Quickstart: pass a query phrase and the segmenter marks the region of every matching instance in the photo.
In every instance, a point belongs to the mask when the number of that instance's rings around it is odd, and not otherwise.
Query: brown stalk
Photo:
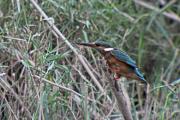
[[[113,93],[117,101],[118,106],[119,110],[122,114],[125,120],[133,120],[131,112],[130,101],[128,94],[122,84],[118,84],[117,82],[119,81],[115,80],[111,79],[113,78],[108,77],[108,81],[112,90]],[[108,75],[109,76],[110,76],[109,72]]]

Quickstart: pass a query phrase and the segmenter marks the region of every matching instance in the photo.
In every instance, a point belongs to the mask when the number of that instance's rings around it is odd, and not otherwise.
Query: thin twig
[[[34,75],[32,76],[38,79],[43,81],[44,82],[48,83],[61,89],[69,92],[74,94],[75,95],[79,96],[78,97],[84,98],[86,97],[82,95],[71,89],[61,85],[55,83],[48,80],[37,75]],[[90,102],[94,102],[94,100],[88,97],[87,96],[87,100],[92,101]]]
[[[157,12],[163,12],[161,13],[165,16],[178,22],[180,22],[180,16],[178,16],[178,15],[174,13],[164,12],[160,11],[162,10],[155,7],[154,6],[147,3],[143,1],[139,0],[134,0],[135,3],[149,9],[153,10]]]
[[[50,81],[46,79],[36,75],[33,75],[34,77],[41,80],[54,86],[60,87],[59,88],[67,91],[72,93],[81,97],[84,97],[82,95],[73,90],[63,86]]]
[[[0,78],[1,83],[0,84],[2,87],[3,85],[6,86],[6,89],[7,87],[14,96],[20,104],[25,111],[27,115],[27,116],[30,120],[32,117],[31,113],[27,107],[26,108],[25,104],[15,91],[11,88],[11,84],[10,86],[9,83],[4,80],[5,79]]]
[[[15,120],[18,120],[18,117],[17,116],[9,104],[8,100],[7,100],[5,96],[5,99],[4,99],[8,108],[12,113],[12,115],[13,115]]]
[[[42,80],[42,81],[50,84],[59,88],[63,90],[65,90],[69,92],[75,94],[73,96],[73,100],[76,101],[77,104],[80,105],[82,100],[81,101],[80,97],[87,100],[84,101],[88,102],[86,101],[96,102],[94,100],[89,98],[88,96],[84,96],[80,94],[73,90],[63,86],[50,81],[46,79],[36,75],[33,75],[33,77],[35,77],[37,79]],[[90,114],[92,114],[96,112],[94,111],[92,112],[91,110]],[[94,109],[90,107],[90,106],[86,106],[91,108],[88,108],[93,110]],[[95,102],[99,104],[101,103]],[[76,117],[74,116],[73,116],[74,118]]]

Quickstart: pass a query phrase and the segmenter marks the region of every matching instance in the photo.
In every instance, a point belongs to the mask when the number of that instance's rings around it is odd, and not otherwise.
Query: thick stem
[[[131,112],[130,101],[128,98],[129,98],[127,92],[123,89],[121,85],[117,85],[119,84],[117,82],[119,81],[113,80],[109,77],[109,83],[113,93],[116,98],[118,106],[119,109],[123,116],[125,120],[133,120]]]

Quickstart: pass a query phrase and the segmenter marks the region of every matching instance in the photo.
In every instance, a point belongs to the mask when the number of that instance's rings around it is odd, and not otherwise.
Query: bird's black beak
[[[86,47],[91,47],[95,48],[96,47],[95,43],[76,43],[77,45],[88,46]]]

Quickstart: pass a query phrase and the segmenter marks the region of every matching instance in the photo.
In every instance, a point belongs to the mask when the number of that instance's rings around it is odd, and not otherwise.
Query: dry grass
[[[124,50],[137,61],[138,65],[145,74],[147,79],[150,84],[149,93],[145,94],[146,88],[135,81],[123,79],[121,83],[127,91],[130,98],[133,117],[134,120],[140,120],[144,119],[151,120],[178,120],[180,117],[180,88],[180,60],[179,62],[180,54],[179,50],[180,46],[180,22],[163,15],[163,12],[170,13],[180,16],[180,1],[174,1],[174,3],[168,4],[158,11],[154,10],[149,10],[141,6],[130,0],[120,2],[111,0],[105,1],[94,0],[86,1],[73,1],[45,0],[38,3],[48,16],[53,18],[58,28],[78,52],[83,58],[90,69],[92,75],[90,76],[88,71],[82,65],[78,57],[67,44],[56,36],[47,24],[47,20],[43,19],[37,11],[28,0],[23,1],[13,0],[9,1],[5,0],[0,2],[0,96],[0,119],[4,120],[35,119],[51,119],[56,120],[60,119],[64,120],[93,119],[97,120],[112,119],[123,119],[118,110],[115,98],[109,88],[107,72],[107,67],[103,58],[95,51],[90,49],[78,48],[73,42],[86,41],[94,41],[98,39],[103,39],[112,43],[114,46]],[[158,9],[159,2],[152,2],[150,3]]]

